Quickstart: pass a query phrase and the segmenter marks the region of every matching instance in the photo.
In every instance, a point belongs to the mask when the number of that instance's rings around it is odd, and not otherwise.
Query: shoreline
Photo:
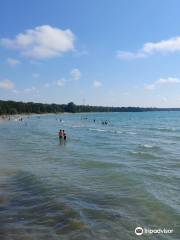
[[[67,114],[71,114],[67,112],[65,112],[61,113],[61,112],[57,113],[33,113],[25,114],[27,113],[23,114],[24,113],[20,114],[16,114],[8,115],[10,114],[4,115],[0,115],[0,123],[5,122],[11,121],[12,120],[17,121],[21,121],[21,119],[24,120],[22,119],[34,116],[39,116],[52,115]]]

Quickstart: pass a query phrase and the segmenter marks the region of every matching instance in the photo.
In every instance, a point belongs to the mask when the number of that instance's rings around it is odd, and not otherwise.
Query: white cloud
[[[18,94],[20,92],[18,90],[14,89],[11,91],[15,94]]]
[[[180,79],[175,77],[169,77],[165,78],[161,78],[153,83],[151,84],[149,84],[145,85],[144,89],[150,91],[150,90],[154,90],[157,86],[158,85],[176,84],[180,84]]]
[[[12,58],[8,58],[7,61],[8,64],[12,66],[15,66],[20,64],[21,62],[17,59]]]
[[[62,87],[66,84],[75,80],[79,80],[80,79],[82,74],[81,73],[79,69],[75,68],[71,70],[70,73],[71,78],[70,79],[62,78],[61,79],[54,82],[53,84],[57,85],[58,87]]]
[[[170,53],[180,51],[180,37],[174,37],[176,38],[171,38],[167,40],[161,40],[163,41],[152,43],[154,42],[145,43],[142,49],[144,53],[149,54],[151,54],[157,52],[166,53]]]
[[[134,52],[118,51],[117,54],[117,58],[127,60],[129,59],[144,58],[150,55],[157,53],[166,54],[171,53],[180,52],[180,37],[175,37],[165,40],[164,40],[157,42],[148,42],[144,44],[142,48]]]
[[[161,78],[155,82],[157,83],[155,84],[175,84],[180,83],[180,79],[175,77],[169,77],[167,78]]]
[[[33,73],[32,76],[34,78],[39,78],[40,74],[38,73]]]
[[[147,56],[143,53],[137,52],[138,53],[128,52],[122,51],[118,51],[117,54],[117,58],[119,59],[128,60],[132,60],[138,58],[144,58]]]
[[[9,90],[14,88],[15,86],[15,84],[11,81],[7,79],[0,81],[0,88],[3,89],[8,89]]]
[[[21,54],[22,54],[28,57],[38,59],[43,59],[55,57],[60,55],[66,52],[71,51],[74,49],[74,43],[75,37],[74,35],[70,29],[62,30],[58,28],[51,27],[50,25],[42,25],[44,26],[39,26],[33,29],[29,29],[24,32],[25,33],[20,33],[13,39],[5,38],[1,39],[1,44],[6,47],[9,48],[19,50]]]
[[[81,78],[81,74],[82,75],[80,70],[76,68],[75,68],[71,70],[70,74],[73,80],[79,80]]]
[[[63,77],[62,79],[58,80],[57,79],[56,85],[59,87],[63,87],[64,86],[66,81],[65,80]]]
[[[148,84],[146,85],[145,85],[144,89],[148,91],[151,91],[155,89],[155,84]]]
[[[71,70],[70,73],[71,78],[68,79],[63,77],[57,80],[50,83],[45,83],[43,86],[44,88],[48,88],[54,86],[62,87],[69,83],[70,83],[75,80],[79,80],[81,77],[81,73],[79,69],[75,68]]]
[[[28,93],[32,92],[39,93],[39,91],[36,87],[32,86],[33,87],[24,89],[24,92]]]
[[[98,88],[102,86],[102,82],[100,81],[95,80],[93,83],[93,86],[96,88]]]

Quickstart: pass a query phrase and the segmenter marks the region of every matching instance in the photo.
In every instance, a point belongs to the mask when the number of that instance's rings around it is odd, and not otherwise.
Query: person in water
[[[64,135],[63,136],[63,132],[60,128],[59,135],[59,139],[63,139]]]
[[[63,135],[65,141],[67,138],[65,131],[63,129]]]

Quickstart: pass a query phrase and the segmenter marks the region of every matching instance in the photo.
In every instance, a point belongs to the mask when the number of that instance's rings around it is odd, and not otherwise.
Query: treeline
[[[180,109],[180,108],[150,108],[130,107],[110,107],[98,106],[80,105],[76,105],[72,102],[71,102],[67,104],[50,104],[38,103],[30,102],[24,103],[26,102],[6,101],[0,100],[0,115],[26,114],[35,113],[39,114],[48,113],[59,113],[68,112],[72,113],[85,112],[134,112],[155,111],[179,111]]]

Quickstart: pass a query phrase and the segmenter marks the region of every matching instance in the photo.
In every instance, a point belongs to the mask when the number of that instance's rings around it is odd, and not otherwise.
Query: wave
[[[116,130],[113,132],[121,134],[124,132],[117,130],[116,132]]]
[[[124,132],[131,135],[136,135],[138,133],[134,132],[128,131],[130,132]]]
[[[118,130],[116,130],[104,129],[100,129],[96,128],[98,129],[93,128],[89,128],[90,131],[105,132],[106,132],[114,134],[121,134],[125,132]]]
[[[140,151],[130,151],[129,154],[132,155],[146,159],[152,159],[157,158],[157,156],[151,153]]]
[[[153,150],[157,149],[160,149],[160,147],[156,145],[146,144],[141,144],[139,147],[143,149],[148,149],[146,150],[151,149],[155,149]]]
[[[138,133],[131,131],[123,131],[119,130],[105,129],[93,128],[89,128],[90,131],[103,132],[107,132],[113,134],[126,134],[131,135],[135,135]]]
[[[77,231],[84,231],[88,229],[88,225],[81,218],[79,211],[77,210],[66,201],[63,199],[56,198],[50,187],[49,187],[36,176],[28,172],[20,171],[9,180],[6,187],[7,191],[11,190],[10,191],[7,196],[9,198],[6,200],[0,198],[1,201],[3,201],[4,206],[1,210],[1,218],[0,222],[1,226],[1,233],[5,238],[13,233],[14,239],[21,239],[21,229],[24,229],[24,234],[23,239],[27,238],[29,239],[33,238],[33,234],[41,229],[40,233],[42,236],[38,239],[46,239],[47,235],[47,228],[49,232],[48,239],[59,239],[60,235],[71,234],[76,234]],[[31,232],[26,231],[26,226],[31,227]],[[8,217],[12,215],[12,218]]]
[[[124,166],[124,164],[116,162],[109,162],[94,160],[87,160],[82,162],[81,163],[81,167],[85,167],[89,169],[89,168],[93,168],[98,169],[96,168],[105,169],[115,168],[119,167]]]
[[[176,135],[178,136],[173,136],[171,137],[175,140],[180,140],[180,136]]]
[[[167,132],[171,132],[180,131],[176,129],[177,128],[171,127],[159,127],[155,128],[157,127],[151,127],[153,128],[148,128],[146,129],[154,131]]]
[[[97,129],[89,128],[90,131],[105,132],[108,132],[108,130],[101,129]]]
[[[143,148],[153,148],[154,146],[153,145],[145,144],[141,146],[145,147]]]
[[[174,131],[172,132],[176,131],[176,129],[172,127],[170,128],[165,128],[161,127],[163,128],[159,127],[161,128],[157,128],[158,130],[163,131],[169,131],[167,132],[171,131],[169,132]]]

